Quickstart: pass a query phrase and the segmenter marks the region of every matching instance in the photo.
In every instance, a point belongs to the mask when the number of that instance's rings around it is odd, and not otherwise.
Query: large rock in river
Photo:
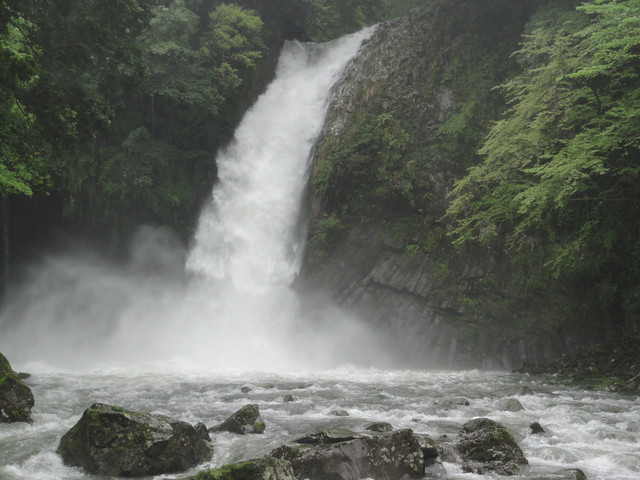
[[[243,407],[237,411],[221,424],[211,428],[209,431],[214,432],[220,432],[224,431],[242,435],[251,433],[260,434],[264,433],[266,427],[259,411],[259,406],[256,404],[250,404]]]
[[[84,412],[78,423],[62,437],[57,451],[67,465],[81,467],[94,474],[109,476],[143,476],[163,473],[183,471],[210,459],[212,455],[212,447],[209,441],[190,424],[163,416],[127,411],[120,407],[96,403]]]
[[[0,352],[0,423],[29,422],[30,418],[31,410],[34,405],[34,397],[31,390],[20,379],[17,373],[13,371],[8,360]]]
[[[464,461],[463,471],[481,474],[493,472],[503,475],[515,475],[519,470],[521,466],[528,463],[521,449],[513,437],[503,425],[487,418],[478,418],[465,423],[460,431],[457,449]]]
[[[424,474],[424,456],[419,443],[411,430],[407,429],[379,436],[320,434],[314,437],[319,441],[314,444],[312,436],[303,437],[302,443],[281,446],[272,452],[271,456],[291,461],[296,478],[313,480],[359,480],[363,478],[373,478],[377,480],[398,480],[402,478],[422,478]]]
[[[291,465],[288,461],[271,457],[265,457],[265,458],[227,465],[223,467],[199,472],[196,476],[190,477],[185,480],[296,480]]]

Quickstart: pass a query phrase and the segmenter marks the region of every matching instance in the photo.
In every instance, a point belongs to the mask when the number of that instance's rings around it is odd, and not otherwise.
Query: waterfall
[[[142,229],[133,245],[130,264],[115,266],[92,253],[47,256],[26,276],[30,279],[20,291],[11,293],[11,300],[0,315],[0,348],[15,362],[34,362],[38,367],[89,368],[139,365],[164,371],[174,366],[177,371],[218,368],[249,369],[272,369],[319,365],[317,361],[336,363],[353,362],[344,356],[354,351],[376,351],[367,333],[323,301],[317,309],[306,307],[290,287],[299,270],[306,232],[300,231],[301,203],[308,177],[311,152],[324,122],[333,86],[373,28],[324,44],[285,43],[274,79],[241,122],[230,145],[217,154],[218,178],[210,201],[203,210],[191,248],[186,252],[177,247],[176,239],[150,228]]]
[[[298,42],[287,42],[282,51],[274,81],[245,116],[236,132],[234,142],[217,156],[219,181],[214,190],[212,201],[201,216],[193,248],[187,260],[187,269],[207,278],[230,281],[238,289],[253,290],[277,284],[289,285],[297,274],[303,249],[302,238],[296,238],[296,227],[303,190],[308,174],[308,163],[313,145],[322,128],[332,86],[358,49],[362,40],[372,32],[366,30],[326,44],[302,44]]]

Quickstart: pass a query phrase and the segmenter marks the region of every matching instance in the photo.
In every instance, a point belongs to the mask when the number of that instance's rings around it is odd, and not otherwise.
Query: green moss
[[[9,362],[7,358],[1,353],[0,354],[0,375],[4,375],[8,373],[12,373],[13,371]]]
[[[2,388],[5,383],[11,378],[14,382],[21,386],[22,387],[29,389],[28,388],[19,378],[15,373],[11,372],[3,376],[0,380],[0,388]]]
[[[255,478],[256,467],[254,462],[250,461],[231,465],[228,465],[218,469],[213,469],[200,472],[192,479],[194,480],[251,480]]]
[[[261,434],[262,433],[265,431],[266,427],[264,422],[256,422],[252,425],[254,426],[255,433]]]
[[[570,373],[565,372],[555,375],[554,382],[582,389],[596,391],[604,391],[615,392],[635,396],[640,395],[640,389],[629,389],[626,381],[618,377],[597,373],[590,374],[586,373]]]

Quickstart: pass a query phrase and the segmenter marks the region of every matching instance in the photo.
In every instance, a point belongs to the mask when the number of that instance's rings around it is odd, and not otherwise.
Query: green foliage
[[[111,98],[111,102],[118,107],[108,130],[96,137],[92,145],[86,145],[79,154],[65,157],[65,182],[69,191],[65,212],[67,218],[89,224],[94,231],[101,231],[116,242],[141,223],[168,225],[185,236],[189,234],[200,200],[209,192],[215,176],[214,151],[228,138],[241,114],[241,107],[253,81],[248,74],[259,67],[256,63],[265,47],[261,38],[262,22],[253,12],[234,5],[209,5],[213,10],[204,18],[189,9],[183,0],[176,0],[154,6],[148,24],[135,41],[139,80],[132,89]]]
[[[11,367],[10,363],[6,357],[0,352],[0,375],[4,376],[5,375],[14,371]]]
[[[214,153],[229,139],[241,115],[259,92],[273,65],[283,37],[329,39],[377,20],[383,3],[376,0],[345,2],[326,0],[241,1],[225,3],[218,0],[143,0],[23,2],[5,0],[0,5],[0,195],[38,195],[32,204],[34,209],[46,201],[61,203],[47,206],[51,211],[60,210],[66,222],[77,223],[104,237],[120,240],[138,224],[144,222],[165,224],[188,236],[201,199],[208,194],[216,175]]]
[[[32,195],[34,189],[45,185],[47,180],[43,156],[48,147],[39,139],[35,116],[27,111],[25,106],[18,97],[37,81],[37,73],[35,56],[38,52],[29,48],[22,29],[32,26],[30,22],[20,17],[12,17],[5,30],[0,32],[0,77],[3,81],[0,85],[0,194],[4,196],[12,194]]]
[[[318,232],[319,230],[318,236],[319,240],[324,244],[328,243],[331,239],[333,237],[342,230],[344,229],[344,225],[342,223],[335,213],[334,213],[329,216],[326,216],[317,222]]]
[[[483,161],[456,183],[449,215],[455,220],[455,242],[462,243],[475,240],[491,244],[505,239],[515,252],[524,252],[533,248],[543,253],[543,263],[556,278],[566,281],[583,294],[589,290],[598,311],[625,308],[635,310],[639,307],[640,198],[640,142],[640,27],[640,1],[593,0],[576,9],[571,2],[555,1],[535,15],[521,49],[515,54],[524,71],[501,86],[511,106],[504,118],[495,124],[480,151]]]
[[[336,243],[339,239],[346,226],[344,220],[339,217],[335,212],[330,215],[325,215],[321,218],[314,221],[309,229],[313,232],[311,241],[308,250],[311,256],[310,263],[317,263],[321,261],[327,253]]]
[[[381,17],[375,8],[381,4],[381,0],[300,0],[305,13],[304,23],[307,36],[310,40],[320,42],[334,39],[345,33],[358,30],[369,24],[373,23]]]
[[[209,55],[218,59],[221,64],[225,64],[239,68],[256,68],[256,62],[261,56],[261,51],[266,47],[260,35],[263,24],[262,20],[254,13],[232,4],[220,4],[210,15],[211,29],[203,43]]]
[[[358,118],[352,128],[352,132],[358,132],[357,136],[351,137],[347,145],[339,144],[324,146],[326,154],[321,156],[322,160],[315,165],[313,187],[316,193],[324,195],[332,205],[339,205],[347,198],[347,204],[354,208],[365,203],[370,207],[391,202],[401,205],[413,205],[413,177],[417,174],[415,162],[407,162],[403,161],[409,141],[409,135],[391,113],[367,114]]]
[[[253,478],[255,477],[256,471],[255,463],[251,461],[225,466],[221,468],[202,471],[195,475],[194,480],[241,480]]]

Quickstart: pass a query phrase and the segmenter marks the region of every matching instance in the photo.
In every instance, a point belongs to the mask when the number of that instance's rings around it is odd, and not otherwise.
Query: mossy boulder
[[[247,434],[263,434],[266,428],[264,421],[261,416],[259,410],[259,406],[256,404],[249,404],[237,411],[221,424],[211,428],[209,431],[214,432],[229,432],[242,435]]]
[[[588,478],[584,472],[580,469],[576,468],[572,468],[568,469],[564,469],[556,472],[552,478],[560,480],[588,480]]]
[[[30,389],[13,373],[8,373],[0,379],[0,423],[27,422],[31,421],[30,415],[32,407],[34,406],[34,397]]]
[[[129,411],[119,407],[96,403],[84,412],[78,423],[62,437],[57,452],[67,465],[81,467],[91,473],[100,475],[129,477],[154,475],[185,470],[209,460],[212,455],[212,445],[196,428],[188,423],[160,415],[154,415]]]
[[[464,461],[463,471],[484,474],[492,472],[502,475],[516,475],[521,467],[528,463],[521,449],[513,437],[503,425],[487,418],[478,418],[465,423],[460,431],[457,449]]]
[[[285,460],[268,457],[262,459],[252,460],[240,463],[228,465],[221,468],[208,470],[200,472],[196,475],[185,480],[295,480],[291,464]]]
[[[416,434],[416,437],[421,447],[424,456],[425,470],[424,478],[446,478],[446,470],[443,465],[440,455],[440,451],[436,442],[430,436],[423,434]]]
[[[10,373],[14,373],[14,372],[7,358],[0,352],[0,377],[4,377],[6,374]]]
[[[419,443],[411,430],[407,429],[388,434],[376,436],[363,435],[346,441],[314,444],[292,444],[279,447],[272,452],[271,456],[291,461],[296,478],[303,478],[311,480],[358,480],[364,478],[374,478],[378,480],[398,480],[402,478],[422,478],[424,474],[424,456]],[[319,438],[332,438],[333,435],[320,435]]]
[[[31,409],[34,405],[34,397],[31,389],[22,382],[19,375],[12,368],[6,357],[0,353],[0,423],[26,422],[30,422]]]
[[[393,431],[393,427],[390,423],[386,422],[375,422],[366,426],[365,429],[366,430],[378,433],[384,433]]]

